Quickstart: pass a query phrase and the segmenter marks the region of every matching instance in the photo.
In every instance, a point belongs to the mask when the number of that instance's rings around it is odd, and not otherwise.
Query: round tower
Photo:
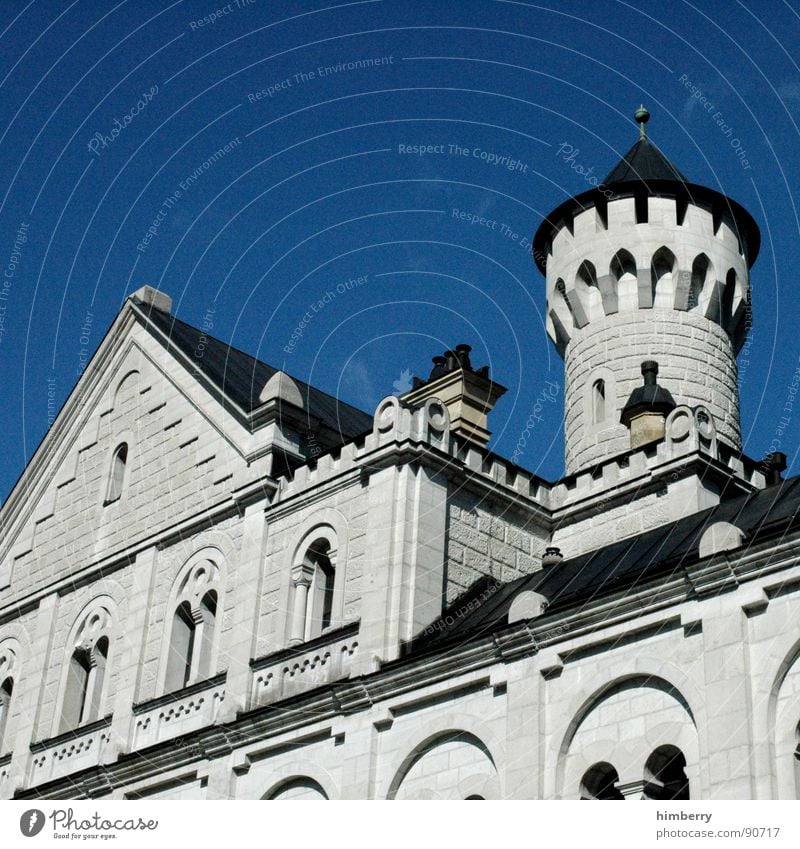
[[[719,439],[741,451],[736,357],[749,329],[749,270],[759,251],[760,235],[755,221],[744,208],[718,191],[689,182],[648,138],[645,126],[650,114],[642,107],[634,115],[641,131],[638,140],[602,183],[560,205],[541,223],[532,243],[534,260],[547,281],[547,332],[565,361],[565,449],[568,474],[632,448],[630,417],[621,415],[634,391],[642,386],[642,362],[657,363],[658,383],[680,405],[705,405],[714,417]]]

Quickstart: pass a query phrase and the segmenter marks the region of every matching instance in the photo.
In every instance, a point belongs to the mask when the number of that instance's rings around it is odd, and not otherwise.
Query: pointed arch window
[[[655,300],[660,296],[659,301],[662,306],[671,306],[674,296],[675,284],[674,280],[677,262],[674,254],[664,246],[659,249],[653,256],[651,263],[651,278],[652,296],[654,300],[654,305],[658,305]]]
[[[125,480],[128,457],[128,443],[122,442],[115,450],[112,456],[105,502],[105,504],[109,504],[119,500],[122,496]]]
[[[172,609],[171,624],[167,646],[166,668],[164,680],[164,692],[173,692],[214,675],[218,630],[219,571],[212,561],[202,560],[193,567],[183,581],[175,603]]]
[[[62,698],[60,718],[60,731],[65,732],[102,717],[107,679],[107,671],[110,641],[108,634],[110,627],[110,617],[106,609],[98,609],[89,614],[78,633],[78,637],[67,662],[66,682]]]
[[[710,276],[710,262],[704,254],[700,254],[694,261],[692,267],[691,280],[687,303],[687,309],[691,310],[699,305],[708,279]]]
[[[6,738],[6,733],[14,686],[13,678],[8,677],[0,685],[0,755],[9,747]]]

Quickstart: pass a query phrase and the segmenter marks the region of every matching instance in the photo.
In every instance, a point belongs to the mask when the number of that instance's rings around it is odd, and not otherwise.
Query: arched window
[[[6,740],[6,731],[13,692],[13,679],[9,677],[4,680],[0,686],[0,755],[9,747]]]
[[[617,787],[620,778],[615,768],[607,762],[598,762],[588,769],[582,778],[580,790],[580,800],[623,800],[624,796]]]
[[[172,692],[212,676],[215,671],[215,652],[218,636],[218,585],[219,573],[215,563],[209,560],[201,560],[192,567],[182,582],[173,610],[167,647],[166,668],[164,680],[164,692]]]
[[[708,258],[705,254],[701,254],[693,261],[691,280],[687,303],[687,309],[691,310],[699,305],[709,276],[710,268],[710,262]]]
[[[310,639],[318,635],[331,624],[335,572],[330,557],[330,545],[324,541],[314,545],[309,551],[308,557],[313,567],[313,576],[309,592],[307,626],[306,630],[307,634],[306,639]]]
[[[686,765],[686,760],[680,749],[669,745],[664,745],[657,748],[649,757],[645,766],[645,796],[650,799],[661,800],[686,800],[690,799],[689,790],[689,781],[685,771]]]
[[[653,256],[651,263],[651,283],[654,306],[672,307],[674,302],[676,260],[674,255],[667,247],[661,247]]]
[[[617,296],[619,310],[624,311],[638,308],[638,280],[635,260],[629,252],[623,249],[617,252],[610,264],[610,273]]]
[[[736,271],[731,268],[726,275],[725,285],[723,290],[721,308],[721,322],[724,327],[728,327],[733,315],[733,305],[735,296],[737,293],[737,278]]]
[[[336,584],[336,551],[330,538],[319,538],[306,548],[300,563],[293,568],[292,581],[294,597],[292,608],[292,619],[290,635],[290,643],[296,644],[313,639],[331,626],[333,621]]]
[[[605,380],[599,379],[592,384],[592,405],[593,423],[596,425],[604,421],[605,417],[606,395]]]
[[[105,608],[95,610],[89,614],[78,632],[78,638],[69,657],[65,687],[61,707],[60,732],[72,730],[85,723],[95,721],[103,716],[103,704],[109,648],[109,638],[107,634],[110,624],[110,616]]]
[[[128,444],[123,442],[116,448],[112,457],[105,503],[109,504],[120,499],[123,491],[128,455]]]
[[[597,288],[598,284],[597,276],[595,267],[592,262],[585,260],[580,266],[577,273],[578,279],[582,281],[587,287]]]

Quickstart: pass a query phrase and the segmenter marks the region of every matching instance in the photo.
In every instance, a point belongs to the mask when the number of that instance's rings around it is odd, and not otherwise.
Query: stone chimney
[[[658,363],[654,361],[646,361],[640,366],[644,380],[643,385],[634,389],[621,413],[620,422],[630,429],[630,447],[635,448],[655,440],[663,438],[665,434],[665,421],[667,416],[676,405],[671,393],[657,384]]]
[[[451,432],[465,439],[483,446],[487,445],[491,434],[488,428],[488,414],[507,389],[489,379],[489,367],[484,366],[476,370],[472,368],[469,355],[472,347],[460,343],[455,349],[446,351],[443,356],[433,357],[433,367],[427,382],[415,377],[413,389],[401,396],[402,402],[414,408],[421,406],[430,398],[437,398],[448,408],[451,424]]]

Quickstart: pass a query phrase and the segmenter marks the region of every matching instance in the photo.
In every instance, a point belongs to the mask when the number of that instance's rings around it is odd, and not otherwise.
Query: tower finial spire
[[[640,139],[647,139],[646,124],[650,117],[649,111],[641,104],[640,107],[635,111],[634,118],[639,125]]]

